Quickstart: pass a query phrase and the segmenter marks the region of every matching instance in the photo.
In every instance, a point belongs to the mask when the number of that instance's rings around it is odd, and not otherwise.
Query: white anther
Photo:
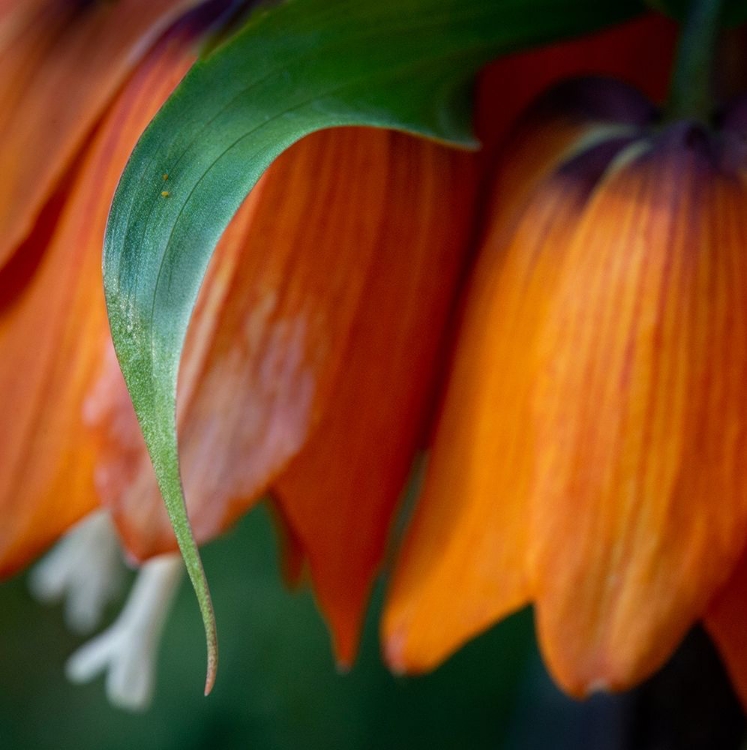
[[[97,511],[86,517],[67,534],[31,571],[28,582],[32,595],[44,603],[64,602],[64,612],[66,623],[72,631],[82,634],[90,633],[99,625],[107,605],[119,595],[123,584],[125,570],[120,546],[109,515],[107,511]]]
[[[110,627],[77,650],[66,663],[66,674],[71,681],[77,683],[89,682],[100,674],[106,673],[106,689],[108,698],[114,705],[131,710],[144,709],[149,705],[153,690],[157,652],[166,618],[184,570],[180,555],[166,555],[147,562],[142,566],[126,604],[118,618]]]

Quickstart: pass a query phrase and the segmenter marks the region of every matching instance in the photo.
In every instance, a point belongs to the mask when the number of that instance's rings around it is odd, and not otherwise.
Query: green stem
[[[711,86],[715,52],[720,28],[723,0],[691,0],[690,9],[681,32],[674,71],[670,87],[669,97],[666,108],[666,113],[669,119],[696,119],[708,122],[712,116],[713,104]]]

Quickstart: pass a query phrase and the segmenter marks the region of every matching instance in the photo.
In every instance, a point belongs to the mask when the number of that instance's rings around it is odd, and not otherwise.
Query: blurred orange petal
[[[68,0],[26,0],[0,8],[0,63],[4,67],[0,83],[0,269],[20,243],[29,235],[42,208],[119,88],[159,36],[187,9],[198,4],[198,0],[119,0],[115,2],[72,2]]]
[[[402,136],[391,136],[386,189],[379,199],[382,209],[373,261],[368,270],[365,293],[344,352],[344,368],[339,371],[332,400],[322,422],[300,454],[273,485],[273,492],[303,543],[318,602],[329,623],[339,664],[349,666],[353,661],[370,588],[382,560],[393,512],[409,473],[430,412],[437,371],[436,364],[454,294],[469,254],[477,176],[474,158]]]
[[[551,671],[566,691],[579,696],[596,689],[625,689],[646,677],[663,663],[724,581],[743,547],[747,525],[747,489],[744,482],[747,362],[747,228],[745,188],[720,148],[696,125],[683,123],[636,147],[600,183],[571,242],[563,250],[563,271],[538,349],[538,380],[533,402],[536,441],[529,560],[541,644]]]
[[[100,269],[103,235],[107,214],[116,183],[138,135],[195,58],[190,44],[178,35],[160,45],[142,65],[103,124],[89,152],[79,166],[69,189],[60,200],[64,205],[59,218],[48,209],[24,249],[0,273],[0,351],[0,406],[5,426],[0,435],[0,463],[5,468],[0,489],[0,570],[5,574],[20,567],[69,526],[98,503],[92,481],[99,440],[85,423],[87,394],[99,374],[108,336]]]
[[[554,292],[563,248],[572,234],[595,181],[621,144],[602,123],[618,114],[603,108],[585,124],[575,110],[579,93],[568,85],[543,100],[520,126],[506,150],[512,157],[497,178],[489,210],[489,228],[466,300],[455,357],[423,491],[400,555],[384,616],[383,629],[387,661],[398,671],[420,671],[431,668],[476,633],[527,602],[530,596],[525,564],[533,448],[529,426],[529,388],[533,374],[533,346]],[[645,119],[649,107],[636,99],[632,111]],[[610,84],[588,81],[581,86],[597,88]],[[454,591],[459,591],[458,607],[454,602]]]
[[[198,540],[204,542],[216,536],[250,507],[304,445],[330,403],[338,400],[340,378],[348,366],[348,345],[379,268],[377,257],[392,239],[390,183],[403,149],[399,136],[360,129],[341,129],[309,136],[280,158],[255,188],[228,229],[215,254],[189,332],[179,384],[179,425],[182,463],[189,514]],[[140,559],[174,548],[175,541],[126,395],[105,384],[96,391],[102,395],[99,421],[107,432],[108,448],[98,473],[100,490],[109,503],[131,554]],[[108,383],[121,382],[116,366],[112,363]],[[406,188],[414,190],[414,176],[406,174]]]

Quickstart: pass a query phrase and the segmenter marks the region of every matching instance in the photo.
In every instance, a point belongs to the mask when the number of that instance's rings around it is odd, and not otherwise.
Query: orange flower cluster
[[[534,601],[541,644],[556,679],[572,694],[629,687],[662,664],[694,621],[704,617],[747,698],[747,559],[747,498],[741,484],[747,415],[742,389],[747,377],[747,188],[747,115],[735,107],[717,135],[692,122],[659,127],[651,100],[662,100],[671,63],[675,29],[662,18],[651,16],[589,38],[498,61],[481,81],[477,122],[486,146],[480,155],[463,154],[396,134],[350,129],[310,136],[277,160],[241,208],[216,251],[194,315],[180,377],[178,419],[190,519],[201,544],[217,536],[268,492],[277,511],[291,579],[307,566],[342,665],[353,661],[368,593],[381,564],[396,507],[417,452],[432,444],[423,491],[395,567],[383,625],[386,658],[397,671],[428,670],[494,621]],[[0,435],[0,571],[13,573],[94,508],[109,508],[128,554],[140,562],[176,546],[108,335],[100,277],[100,256],[107,211],[119,175],[138,136],[196,57],[198,40],[221,9],[192,0],[138,0],[85,4],[33,0],[0,5],[0,105],[0,406],[7,425]],[[626,80],[587,79],[558,86],[515,125],[519,112],[548,85],[573,75],[595,73]]]

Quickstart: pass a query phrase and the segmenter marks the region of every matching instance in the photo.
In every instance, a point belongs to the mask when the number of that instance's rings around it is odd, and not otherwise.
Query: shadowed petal
[[[72,180],[59,216],[48,209],[23,251],[0,272],[0,405],[4,427],[0,434],[0,465],[4,468],[0,485],[0,570],[4,575],[18,568],[98,503],[92,482],[99,440],[85,424],[86,396],[99,373],[108,338],[100,268],[103,234],[109,205],[117,181],[135,141],[158,107],[189,67],[194,57],[190,42],[176,35],[151,54],[118,100]]]
[[[25,0],[0,8],[0,60],[3,70],[0,88],[0,268],[31,231],[42,207],[121,85],[149,48],[174,20],[200,0],[119,0],[115,2],[73,2],[69,0]]]
[[[539,378],[533,404],[536,439],[530,560],[540,639],[548,663],[560,684],[572,694],[583,695],[595,689],[623,689],[646,677],[665,660],[723,582],[743,547],[747,520],[747,487],[744,482],[747,357],[747,226],[745,188],[698,126],[683,124],[668,130],[642,153],[632,153],[599,184],[573,240],[563,250],[563,272],[539,347]]]
[[[383,555],[394,508],[402,491],[429,414],[437,372],[437,357],[457,284],[469,255],[477,171],[472,157],[399,136],[392,139],[392,157],[385,198],[387,209],[378,233],[376,253],[368,273],[363,302],[358,311],[344,355],[345,366],[339,373],[327,414],[301,453],[273,485],[274,493],[304,545],[318,602],[332,629],[338,663],[349,667],[354,657],[368,594]]]
[[[579,106],[585,91],[610,84],[591,80],[565,87],[547,96],[517,129],[517,136],[507,149],[512,157],[498,176],[489,211],[488,229],[466,301],[452,370],[423,491],[398,561],[383,622],[386,658],[397,671],[420,671],[431,668],[465,641],[528,600],[530,595],[525,568],[528,526],[528,489],[532,466],[532,442],[528,427],[534,342],[554,291],[560,263],[558,249],[569,239],[598,176],[621,146],[620,135],[601,126],[584,125]],[[648,116],[648,106],[635,96],[630,103],[633,119]],[[617,113],[602,105],[596,113],[597,123]]]

